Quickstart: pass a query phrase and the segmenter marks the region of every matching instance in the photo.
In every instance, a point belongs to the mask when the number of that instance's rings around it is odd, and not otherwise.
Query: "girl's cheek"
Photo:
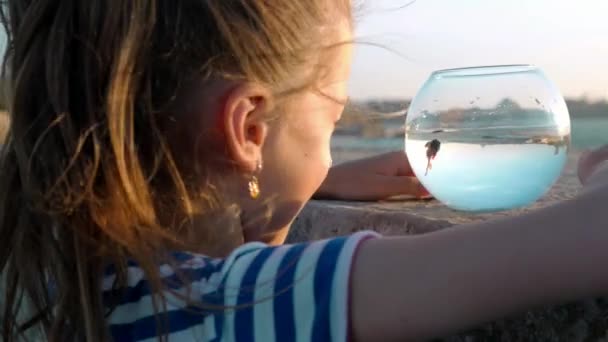
[[[331,154],[331,150],[330,150],[325,153],[324,152],[323,161],[323,165],[326,169],[330,169],[333,165],[333,160]]]

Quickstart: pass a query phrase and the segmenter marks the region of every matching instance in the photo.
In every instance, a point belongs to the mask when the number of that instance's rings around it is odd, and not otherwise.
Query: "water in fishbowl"
[[[481,117],[477,123],[470,116],[468,124],[459,124],[457,128],[437,128],[423,129],[424,115],[411,124],[418,127],[407,127],[406,151],[413,170],[422,183],[436,198],[454,209],[475,212],[497,211],[523,207],[533,202],[545,194],[559,177],[567,160],[570,137],[569,124],[565,127],[553,124],[520,124],[527,120],[520,120],[531,113],[518,112],[508,116],[520,118],[518,125],[500,125],[500,120],[485,118],[493,121],[485,122]]]

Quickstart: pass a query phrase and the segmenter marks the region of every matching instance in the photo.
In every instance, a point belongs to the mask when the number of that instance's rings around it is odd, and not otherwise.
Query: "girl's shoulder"
[[[160,322],[166,318],[169,337],[173,340],[185,333],[190,341],[194,336],[198,340],[213,340],[219,337],[233,338],[242,333],[258,332],[263,341],[272,341],[293,336],[295,327],[304,338],[330,331],[341,336],[346,333],[345,320],[331,317],[334,313],[346,314],[348,283],[352,258],[359,244],[366,239],[376,237],[375,233],[363,232],[350,236],[315,242],[273,247],[259,243],[252,243],[241,246],[224,259],[211,258],[200,254],[185,252],[174,253],[172,262],[160,266],[159,270],[165,289],[162,294],[153,293],[142,269],[130,262],[127,272],[127,288],[115,289],[116,274],[110,271],[104,276],[103,295],[105,303],[112,303],[108,321],[112,335],[117,340],[142,340],[155,338],[158,331],[157,309],[163,310]],[[299,328],[300,324],[305,324],[305,328]]]

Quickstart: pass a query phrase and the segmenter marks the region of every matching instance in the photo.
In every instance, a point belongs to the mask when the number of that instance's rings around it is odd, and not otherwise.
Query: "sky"
[[[486,65],[517,64],[532,64],[540,67],[551,80],[556,83],[565,97],[574,98],[586,97],[592,100],[608,99],[608,0],[417,0],[406,6],[410,0],[366,0],[358,15],[358,24],[355,34],[356,44],[352,76],[349,86],[349,95],[355,99],[385,98],[406,99],[413,97],[432,71],[440,69]]]

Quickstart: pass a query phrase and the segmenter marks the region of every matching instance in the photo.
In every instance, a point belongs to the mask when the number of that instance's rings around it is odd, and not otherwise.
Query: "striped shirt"
[[[110,271],[104,278],[104,299],[119,298],[118,305],[109,318],[110,331],[115,341],[156,341],[159,325],[162,331],[168,333],[168,341],[343,341],[347,341],[348,323],[348,303],[349,277],[354,254],[361,241],[378,236],[369,232],[362,232],[351,236],[310,243],[272,247],[259,243],[251,243],[238,248],[227,259],[214,259],[191,253],[176,253],[177,266],[162,265],[159,270],[168,290],[165,294],[166,311],[156,317],[149,285],[142,272],[135,264],[128,267],[128,288],[121,291],[111,290],[116,276]],[[182,280],[188,279],[188,287]],[[192,301],[183,301],[184,296]]]

